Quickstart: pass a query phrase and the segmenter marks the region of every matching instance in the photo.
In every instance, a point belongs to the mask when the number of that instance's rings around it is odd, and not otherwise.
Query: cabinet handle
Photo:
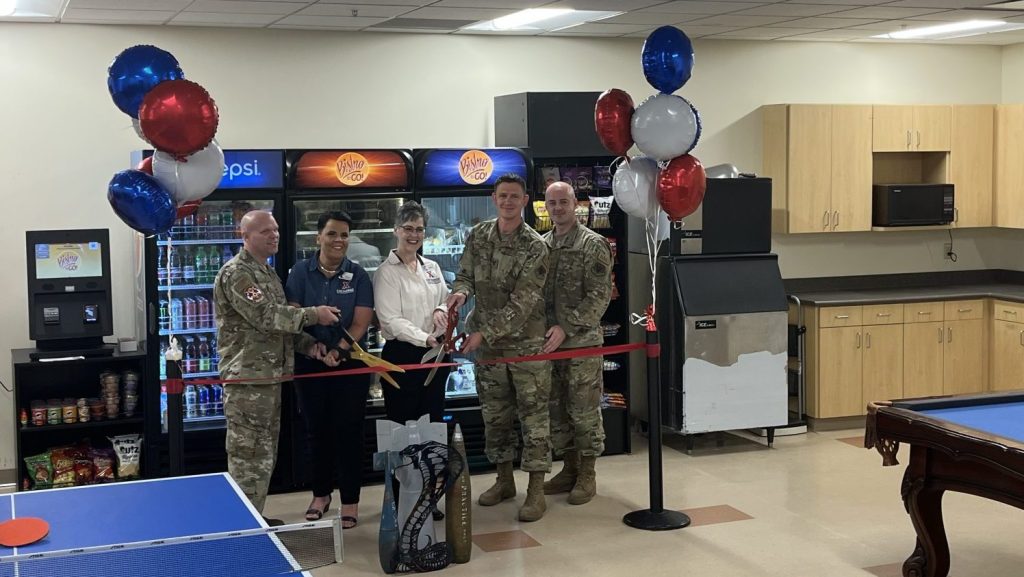
[[[857,335],[857,341],[856,348],[860,349],[861,347],[862,336],[860,332],[858,332]]]
[[[880,317],[890,317],[891,315],[891,313],[877,313],[877,316]]]
[[[833,317],[837,320],[841,320],[848,319],[849,317],[849,315],[836,315]]]
[[[1020,343],[1023,347],[1024,345],[1024,331],[1023,329],[1020,333]]]
[[[959,218],[959,209],[955,207],[954,208],[954,220],[953,218],[954,223],[958,222]]]
[[[920,131],[916,131],[917,135],[917,143],[916,148],[919,149],[921,144],[921,138]]]
[[[828,230],[829,226],[829,219],[830,211],[826,210],[824,213],[823,218],[823,230]]]
[[[911,149],[911,131],[907,129],[906,134],[906,146],[908,150]]]
[[[951,343],[952,341],[952,328],[950,327],[948,327],[947,332],[948,330],[947,337],[947,342]]]
[[[943,330],[942,328],[938,328],[938,343],[942,343],[943,341]]]
[[[838,211],[834,211],[836,212],[833,212],[833,220],[832,231],[836,230],[837,227],[839,222]]]
[[[918,311],[917,315],[930,315],[933,313],[930,311]]]
[[[1017,316],[1017,311],[1007,310],[1009,309],[1004,309],[1004,314]]]
[[[866,333],[866,348],[870,348],[871,346],[871,335],[870,333]]]
[[[973,310],[970,308],[962,308],[957,310],[959,311],[957,312],[962,313],[970,312]]]

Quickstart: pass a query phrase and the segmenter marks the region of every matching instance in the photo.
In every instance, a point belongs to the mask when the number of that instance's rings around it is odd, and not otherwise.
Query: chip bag
[[[552,223],[543,200],[533,201],[534,213],[536,217],[534,227],[535,231],[546,231],[552,229]]]
[[[592,208],[592,218],[590,227],[594,229],[607,229],[612,227],[610,219],[610,214],[613,203],[614,196],[601,196],[603,197],[590,196],[590,204]]]
[[[579,201],[575,210],[575,215],[578,223],[586,227],[589,224],[590,216],[590,201]]]
[[[93,478],[95,483],[103,483],[115,481],[115,467],[116,457],[114,453],[111,449],[98,449],[94,448],[89,451],[89,456],[92,462],[94,473]]]
[[[118,466],[117,471],[117,478],[122,480],[139,476],[140,472],[141,442],[142,443],[141,435],[137,434],[130,434],[112,437],[108,437],[112,444],[115,453],[117,457]]]
[[[32,481],[32,489],[44,489],[52,486],[53,476],[53,472],[50,452],[37,455],[25,457],[24,460],[28,473]]]

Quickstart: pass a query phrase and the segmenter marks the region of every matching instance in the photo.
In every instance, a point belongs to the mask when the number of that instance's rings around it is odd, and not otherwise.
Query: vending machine
[[[149,374],[144,382],[160,389],[145,397],[152,400],[146,410],[147,439],[161,463],[160,470],[166,472],[168,444],[164,353],[174,339],[183,353],[182,369],[185,385],[182,429],[185,473],[192,474],[227,470],[224,444],[226,424],[223,412],[223,386],[216,384],[195,384],[190,381],[219,378],[219,359],[213,301],[213,283],[219,269],[238,252],[243,243],[238,226],[243,215],[252,210],[264,210],[272,213],[280,224],[284,218],[284,150],[225,150],[225,167],[219,187],[204,200],[196,212],[176,221],[168,233],[147,238],[137,234],[135,255],[137,330],[147,344]],[[285,260],[279,254],[267,262],[283,276]],[[147,151],[133,154],[133,160],[140,160],[151,153]]]

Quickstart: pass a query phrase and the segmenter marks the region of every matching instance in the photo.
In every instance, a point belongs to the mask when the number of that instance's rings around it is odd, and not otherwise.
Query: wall
[[[10,386],[9,348],[27,346],[24,230],[103,226],[111,229],[116,333],[126,335],[132,327],[130,233],[112,213],[103,197],[112,173],[126,167],[129,151],[141,147],[128,119],[114,107],[104,87],[106,68],[118,51],[138,43],[157,44],[177,56],[189,78],[202,83],[216,99],[222,118],[217,140],[226,148],[483,146],[492,143],[492,97],[525,91],[626,89],[638,103],[654,91],[643,80],[639,57],[642,39],[536,38],[375,34],[217,29],[11,24],[0,24],[0,109],[3,121],[0,161],[7,226],[0,227],[0,256],[9,295],[0,305],[0,379]],[[703,116],[704,138],[695,152],[707,166],[730,161],[747,171],[760,168],[760,123],[757,106],[781,102],[930,102],[981,103],[1001,100],[1003,49],[984,46],[963,46],[697,41],[695,77],[680,93],[693,101]],[[847,235],[776,238],[786,277],[826,274],[863,274],[901,270],[940,270],[953,266],[941,260],[941,235],[909,233],[889,236]],[[998,232],[955,232],[961,257],[957,269],[981,268],[1004,258],[1006,241]],[[14,466],[10,394],[0,390],[0,469]]]
[[[1009,103],[1020,103],[1024,101],[1024,58],[1024,43],[1002,47],[1002,67],[1003,73],[1002,102]]]

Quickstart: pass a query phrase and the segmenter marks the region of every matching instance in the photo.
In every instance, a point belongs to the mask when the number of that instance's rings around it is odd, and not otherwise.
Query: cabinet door
[[[987,390],[987,363],[985,329],[985,320],[978,320],[945,321],[945,341],[943,355],[943,394],[977,393]]]
[[[863,340],[862,327],[840,327],[819,329],[820,342],[818,363],[819,409],[818,418],[825,418],[860,415],[866,411],[862,395],[862,350]]]
[[[992,377],[991,390],[1000,391],[1024,389],[1024,324],[1017,323],[1001,320],[993,320],[993,342],[991,358],[992,368]]]
[[[832,106],[831,171],[831,192],[832,222],[831,231],[871,231],[872,208],[872,106]]]
[[[787,204],[789,216],[789,233],[825,232],[831,229],[832,221],[830,192],[831,188],[831,105],[791,105],[789,109],[789,128],[788,193]]]
[[[873,112],[872,148],[874,152],[904,152],[912,149],[912,137],[914,118],[914,106],[903,106],[882,105],[873,107]]]
[[[863,326],[863,356],[862,395],[864,403],[904,398],[904,325],[891,325]]]
[[[944,322],[915,322],[904,325],[904,386],[903,395],[907,398],[916,398],[943,394],[943,346],[945,339]],[[937,311],[941,317],[941,308]]]
[[[955,208],[956,219],[954,224],[958,227],[992,227],[994,143],[994,107],[989,105],[971,105],[967,106],[953,106],[952,111],[952,133],[950,145],[950,181],[954,186]]]
[[[1024,158],[1024,105],[1014,104],[996,106],[996,122],[995,126],[996,142],[994,216],[996,227],[1024,228],[1024,163],[1019,159]]]
[[[916,151],[949,151],[951,142],[951,105],[936,105],[934,106],[914,106],[914,129],[912,149]]]

